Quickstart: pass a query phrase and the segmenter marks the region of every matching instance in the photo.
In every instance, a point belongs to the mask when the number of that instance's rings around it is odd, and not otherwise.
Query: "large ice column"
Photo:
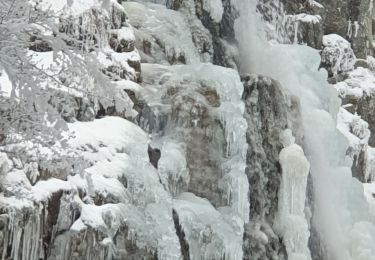
[[[278,219],[275,224],[276,228],[282,237],[286,248],[289,259],[297,260],[311,260],[310,253],[308,247],[309,233],[308,224],[304,213],[305,205],[307,182],[310,166],[310,165],[301,147],[294,143],[294,138],[290,129],[287,129],[280,134],[280,140],[284,147],[279,154],[279,159],[282,169],[282,179],[279,194],[279,206]]]

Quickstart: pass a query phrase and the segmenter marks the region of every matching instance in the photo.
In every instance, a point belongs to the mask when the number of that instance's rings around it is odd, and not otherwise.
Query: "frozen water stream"
[[[375,259],[375,249],[373,245],[375,241],[374,224],[370,221],[370,217],[363,193],[363,187],[357,180],[352,178],[349,165],[345,161],[346,143],[336,129],[336,117],[340,104],[335,91],[326,82],[326,72],[318,71],[320,59],[318,52],[312,48],[295,45],[269,44],[266,39],[262,20],[256,14],[256,1],[237,0],[236,5],[241,11],[241,15],[236,24],[236,34],[240,44],[241,62],[242,71],[266,75],[278,80],[289,93],[298,96],[300,100],[305,133],[303,146],[311,166],[310,172],[314,183],[314,194],[315,208],[313,222],[326,247],[327,259],[353,260],[364,259]],[[304,259],[309,259],[310,255],[306,255]]]

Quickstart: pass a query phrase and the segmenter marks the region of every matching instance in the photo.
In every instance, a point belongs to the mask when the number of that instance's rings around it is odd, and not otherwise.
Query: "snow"
[[[76,0],[72,1],[68,0],[31,0],[36,3],[36,7],[44,11],[49,11],[53,12],[58,15],[70,16],[78,16],[93,9],[99,9],[103,8],[105,9],[109,7],[108,3],[115,6],[117,9],[122,7],[114,0],[108,0],[110,1],[102,0]]]
[[[223,5],[221,0],[203,0],[203,9],[207,11],[210,15],[214,22],[218,23],[221,21],[224,11]]]
[[[74,190],[70,183],[59,179],[53,178],[49,178],[51,179],[38,181],[32,188],[34,202],[40,202],[47,201],[50,197],[51,195],[60,191],[70,191]]]
[[[375,77],[373,73],[368,69],[359,67],[354,70],[347,73],[347,79],[334,85],[338,92],[341,97],[348,97],[346,96],[353,97],[359,99],[365,96],[371,96],[375,91]]]
[[[69,130],[75,134],[75,138],[67,141],[71,147],[81,150],[85,152],[86,149],[90,151],[85,153],[91,153],[91,151],[98,151],[102,150],[106,153],[109,152],[113,154],[120,151],[133,152],[133,148],[141,146],[146,154],[147,149],[147,135],[139,127],[128,121],[118,117],[108,117],[90,122],[78,122],[69,124]]]
[[[323,44],[324,48],[322,52],[322,62],[330,65],[334,76],[341,72],[346,72],[350,71],[354,69],[354,65],[356,61],[356,58],[349,42],[340,36],[335,34],[323,35]]]
[[[5,97],[10,97],[12,92],[12,83],[9,78],[8,75],[5,70],[0,70],[0,96]]]
[[[177,238],[175,237],[171,212],[167,207],[171,207],[171,199],[160,183],[156,170],[150,165],[147,152],[147,148],[149,141],[147,134],[134,124],[126,120],[115,117],[109,117],[91,122],[77,122],[69,125],[70,130],[76,133],[74,139],[69,141],[70,145],[78,149],[91,148],[91,152],[83,150],[83,156],[96,164],[85,170],[83,176],[73,176],[68,180],[84,188],[91,195],[99,195],[103,198],[115,199],[120,204],[107,204],[100,206],[82,204],[81,220],[85,224],[97,228],[106,226],[103,218],[109,214],[112,220],[110,230],[117,230],[114,226],[119,225],[119,221],[126,220],[137,237],[136,242],[140,247],[151,246],[158,250],[159,259],[168,259],[171,254],[175,257],[179,255]],[[139,219],[139,214],[152,217],[148,219],[149,225],[144,226],[145,220]],[[155,203],[161,203],[156,207],[151,207]],[[121,181],[126,178],[126,185]],[[76,226],[80,227],[79,221]],[[128,207],[133,208],[129,211]]]
[[[303,13],[296,15],[290,15],[286,17],[288,18],[290,18],[294,21],[299,21],[303,23],[307,23],[316,24],[320,23],[320,22],[322,19],[320,15],[314,15]]]
[[[37,6],[42,10],[56,12],[54,13],[61,14],[59,13],[69,14],[75,16],[79,15],[91,9],[92,8],[99,8],[100,6],[98,1],[96,0],[77,0],[73,1],[63,0],[48,0],[46,1],[35,1],[37,2]]]
[[[328,34],[330,35],[325,35],[323,36],[323,40],[322,42],[325,47],[329,47],[338,46],[344,48],[350,48],[350,43],[342,37],[336,34]]]
[[[41,83],[41,87],[48,88],[57,89],[68,93],[74,96],[78,97],[82,97],[85,90],[74,81],[68,86],[63,85],[59,80],[58,75],[63,75],[64,71],[64,66],[72,66],[72,62],[69,56],[60,51],[61,52],[48,51],[50,52],[36,52],[29,50],[28,54],[30,58],[30,62],[38,69],[42,71],[46,76]],[[78,56],[76,57],[82,60],[82,57]]]
[[[310,6],[320,8],[324,8],[324,6],[316,1],[314,0],[308,0]]]
[[[352,114],[345,109],[341,107],[339,111],[337,119],[338,123],[337,122],[337,127],[344,136],[348,139],[350,147],[357,147],[363,144],[367,144],[370,136],[370,132],[368,128],[368,123],[362,120],[360,116]]]
[[[122,224],[126,223],[132,235],[131,239],[140,248],[146,248],[157,253],[159,259],[180,259],[179,243],[174,228],[172,217],[172,201],[170,196],[163,188],[156,170],[149,162],[147,151],[149,140],[148,135],[136,125],[124,119],[117,117],[106,117],[92,122],[77,122],[68,124],[69,131],[65,135],[68,146],[64,152],[69,153],[76,151],[82,158],[78,157],[82,165],[90,165],[81,171],[68,176],[66,180],[53,178],[37,181],[35,185],[31,185],[23,170],[13,170],[9,172],[11,163],[6,157],[0,156],[5,174],[4,180],[1,185],[8,190],[7,197],[0,196],[1,203],[0,207],[15,210],[34,209],[37,204],[47,202],[55,192],[66,191],[72,196],[72,204],[78,205],[80,212],[80,218],[71,226],[71,231],[78,232],[87,228],[91,227],[108,235],[108,240],[113,238]],[[87,195],[82,199],[78,195],[80,191]],[[104,205],[95,205],[95,201]],[[40,220],[38,212],[36,218]],[[20,226],[16,228],[24,228]]]
[[[128,27],[123,27],[122,28],[115,30],[110,31],[118,36],[118,40],[122,41],[121,40],[134,42],[135,40],[135,38],[134,33],[132,28]]]

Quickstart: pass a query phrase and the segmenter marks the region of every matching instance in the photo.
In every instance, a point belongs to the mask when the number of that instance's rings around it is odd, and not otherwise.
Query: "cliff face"
[[[315,259],[368,259],[375,251],[371,244],[375,235],[372,219],[372,184],[363,185],[349,175],[365,183],[373,181],[374,157],[372,132],[375,128],[372,118],[374,77],[372,59],[365,57],[372,53],[371,41],[372,1],[237,1],[228,0],[114,1],[110,0],[74,1],[30,1],[28,12],[44,14],[26,19],[20,8],[5,17],[0,24],[13,25],[21,20],[30,25],[22,36],[23,71],[29,78],[24,81],[4,59],[0,61],[1,117],[22,119],[2,130],[0,137],[0,254],[2,259],[242,259]],[[0,55],[7,58],[5,51],[13,48],[7,42],[11,34],[0,33]],[[14,114],[15,107],[34,112],[24,120],[22,113]],[[318,49],[321,55],[320,68],[317,51],[297,45],[303,43]],[[337,90],[344,105],[338,108]],[[26,94],[30,89],[37,94],[32,99]],[[34,85],[20,83],[36,79]]]
[[[64,37],[73,39],[66,42],[68,51],[82,55],[96,55],[97,73],[102,73],[108,85],[118,91],[112,103],[100,95],[82,95],[86,90],[78,86],[75,93],[51,88],[46,91],[56,93],[48,102],[61,116],[67,128],[52,146],[19,141],[11,144],[10,135],[3,141],[1,195],[1,238],[0,249],[3,259],[150,259],[243,259],[243,225],[249,220],[248,183],[245,173],[246,161],[246,136],[247,123],[243,116],[244,104],[241,99],[243,88],[238,71],[204,62],[211,62],[236,68],[234,58],[235,54],[233,27],[235,16],[232,12],[230,3],[193,2],[171,3],[126,2],[121,5],[115,1],[65,2],[44,1],[35,3],[36,10],[54,10],[60,19],[43,21],[45,26],[57,27]],[[32,54],[39,69],[57,71],[60,77],[64,65],[53,56],[60,46],[52,45],[45,39],[32,46]],[[4,70],[2,84],[11,77]],[[94,70],[91,63],[82,63],[83,67]]]

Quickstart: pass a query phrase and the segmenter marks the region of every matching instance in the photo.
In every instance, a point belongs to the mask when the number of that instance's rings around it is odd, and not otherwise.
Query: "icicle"
[[[354,23],[355,32],[354,37],[356,38],[358,35],[359,27],[359,23],[360,22],[356,21]]]
[[[295,21],[294,24],[294,44],[298,44],[298,35],[299,25],[299,21]]]
[[[352,36],[352,22],[350,19],[348,22],[347,34],[348,38],[351,38]]]

